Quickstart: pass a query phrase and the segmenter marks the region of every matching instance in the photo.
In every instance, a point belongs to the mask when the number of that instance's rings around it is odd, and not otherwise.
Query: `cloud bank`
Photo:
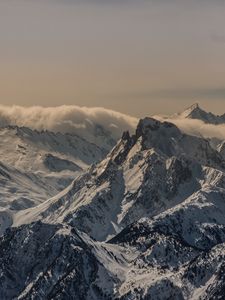
[[[92,108],[84,107],[62,105],[64,106],[52,107],[47,107],[35,106],[31,107],[13,106],[0,106],[0,126],[5,126],[12,125],[23,126],[38,130],[49,130],[54,132],[71,133],[80,135],[90,141],[95,142],[94,138],[96,131],[96,125],[101,125],[105,133],[111,133],[111,137],[116,140],[119,139],[124,131],[128,130],[132,133],[134,132],[138,122],[137,118],[111,110],[99,107]],[[206,124],[200,120],[189,119],[173,118],[163,116],[152,116],[155,118],[162,121],[167,121],[173,123],[184,132],[188,134],[199,136],[206,138],[216,138],[220,140],[225,140],[225,124],[217,125]]]
[[[5,126],[12,125],[23,126],[38,130],[49,130],[54,132],[71,133],[78,134],[85,137],[92,134],[93,135],[96,125],[100,125],[107,131],[111,132],[113,138],[118,139],[121,135],[123,131],[128,130],[132,132],[135,129],[138,119],[115,111],[99,107],[93,108],[74,106],[70,106],[62,105],[64,106],[52,107],[47,107],[35,106],[31,107],[13,106],[0,106],[0,126]]]

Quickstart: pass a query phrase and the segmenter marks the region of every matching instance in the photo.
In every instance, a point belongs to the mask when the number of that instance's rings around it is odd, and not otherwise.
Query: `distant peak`
[[[197,117],[198,115],[207,114],[204,110],[201,109],[199,103],[195,103],[193,104],[186,109],[181,113],[179,115],[183,117],[195,117],[193,116]]]
[[[192,112],[198,110],[196,111],[201,110],[202,110],[200,107],[199,103],[195,103],[193,104],[186,109],[185,110],[184,112]]]
[[[225,114],[223,115],[216,115],[210,112],[208,112],[204,110],[201,108],[200,107],[198,103],[196,103],[192,105],[191,106],[181,113],[178,114],[178,116],[182,118],[197,119],[209,124],[224,124],[225,122]]]

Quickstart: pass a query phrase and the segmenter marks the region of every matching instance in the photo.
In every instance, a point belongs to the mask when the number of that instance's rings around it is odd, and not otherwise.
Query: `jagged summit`
[[[186,114],[191,113],[193,113],[191,112],[202,110],[199,104],[199,102],[198,104],[197,102],[193,104],[184,110],[182,113],[188,113]]]
[[[17,214],[15,224],[20,224],[41,219],[53,222],[65,222],[85,232],[96,239],[103,241],[114,235],[125,226],[144,216],[152,216],[159,210],[168,205],[180,193],[178,201],[180,201],[197,187],[198,183],[193,176],[196,171],[200,172],[201,166],[221,169],[225,169],[225,161],[216,150],[212,149],[207,140],[184,134],[173,124],[156,120],[151,118],[140,119],[136,132],[132,137],[126,131],[122,138],[115,147],[102,162],[94,166],[75,180],[71,186],[61,194],[38,206],[35,210],[31,209]],[[183,184],[188,185],[182,193]]]
[[[162,122],[156,119],[148,117],[145,118],[140,120],[137,126],[136,133],[136,138],[139,138],[140,136],[147,137],[151,132],[160,131],[162,132],[163,131],[165,135],[171,135],[171,134],[175,135],[180,134],[180,131],[177,127],[177,126],[172,123],[168,122]]]
[[[218,152],[211,148],[208,141],[202,138],[185,134],[174,124],[166,121],[162,122],[153,118],[146,117],[146,118],[140,120],[137,126],[136,133],[132,136],[128,135],[128,133],[124,133],[121,142],[119,142],[110,155],[112,161],[117,162],[115,163],[120,164],[127,158],[129,151],[133,152],[135,148],[143,150],[141,151],[152,149],[158,153],[162,154],[168,157],[176,156],[179,157],[183,156],[195,159],[205,165],[211,165],[211,160],[219,167],[225,167],[224,163],[219,156]]]
[[[109,155],[110,160],[120,164],[126,159],[128,154],[132,149],[140,146],[142,150],[146,150],[152,148],[165,154],[170,156],[176,152],[174,141],[181,139],[183,135],[181,131],[174,124],[167,122],[162,122],[150,117],[145,118],[140,120],[138,124],[134,135],[130,136],[129,132],[124,132],[121,140],[115,147]]]
[[[181,134],[181,132],[175,124],[166,121],[162,122],[158,120],[151,117],[146,117],[144,118],[139,120],[138,124],[136,128],[135,134],[132,137],[128,131],[125,131],[122,136],[122,140],[131,142],[136,143],[139,138],[142,138],[143,142],[149,139],[154,135],[156,134],[160,136],[161,135],[165,136],[166,137],[176,136]]]
[[[160,130],[169,130],[170,128],[170,132],[172,130],[177,133],[180,132],[178,128],[174,124],[167,122],[161,122],[158,120],[153,118],[147,117],[145,118],[140,120],[137,126],[136,133],[136,137],[145,136],[152,132]]]
[[[209,114],[200,107],[199,103],[194,103],[182,112],[179,115],[186,118],[195,118],[193,117],[198,116],[204,114]]]
[[[221,124],[225,123],[225,115],[216,115],[210,112],[208,112],[204,111],[197,102],[189,107],[181,113],[178,114],[178,117],[183,118],[193,119],[197,119],[209,124]]]

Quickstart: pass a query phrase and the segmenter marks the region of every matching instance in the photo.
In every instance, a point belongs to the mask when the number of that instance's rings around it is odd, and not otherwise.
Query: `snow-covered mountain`
[[[5,233],[0,239],[0,299],[7,299],[127,299],[223,299],[224,293],[225,224],[225,161],[222,151],[214,149],[206,139],[185,134],[172,123],[158,121],[150,117],[139,121],[135,134],[131,136],[127,131],[105,159],[95,164],[74,179],[68,187],[57,195],[34,207],[19,211],[11,219],[14,228],[7,229]]]
[[[180,118],[197,119],[203,121],[204,123],[217,125],[220,124],[225,124],[225,114],[220,115],[216,115],[210,112],[207,112],[200,107],[198,103],[195,103],[182,112],[178,114],[175,115],[175,116]]]
[[[106,155],[106,151],[92,143],[76,135],[70,134],[54,133],[46,130],[42,131],[32,130],[26,127],[10,126],[0,128],[0,136],[1,140],[0,155],[5,164],[6,163],[17,168],[27,171],[51,171],[51,161],[54,157],[56,164],[63,170],[71,169],[85,169],[94,162],[101,160]],[[62,164],[66,159],[69,163],[62,168]],[[51,159],[49,156],[50,153]]]
[[[184,134],[174,125],[166,122],[162,123],[149,117],[139,122],[135,135],[130,137],[126,132],[111,153],[101,162],[76,179],[68,188],[58,195],[35,207],[18,213],[15,218],[15,225],[36,220],[43,220],[49,222],[65,222],[85,232],[97,240],[106,240],[131,223],[145,216],[151,217],[175,204],[184,200],[209,182],[209,176],[219,177],[225,167],[225,162],[221,155],[211,147],[207,140]]]
[[[106,155],[106,151],[76,135],[57,133],[46,131],[39,132],[25,127],[9,126],[0,128],[0,138],[1,142],[0,149],[0,235],[8,225],[12,223],[12,216],[18,211],[38,205],[47,199],[57,194],[71,183],[74,178],[93,163],[99,161]]]

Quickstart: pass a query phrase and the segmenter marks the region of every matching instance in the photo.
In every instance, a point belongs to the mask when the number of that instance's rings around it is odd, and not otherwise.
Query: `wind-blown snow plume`
[[[111,132],[113,138],[119,138],[124,130],[128,130],[133,131],[138,121],[136,118],[114,111],[99,107],[93,108],[74,106],[70,106],[62,105],[64,106],[52,107],[47,107],[35,106],[31,107],[13,106],[0,106],[0,126],[14,125],[21,126],[25,126],[33,129],[42,130],[50,130],[55,132],[59,131],[65,133],[65,132],[78,134],[85,137],[88,131],[92,131],[95,126],[99,125],[103,126],[104,130]]]

